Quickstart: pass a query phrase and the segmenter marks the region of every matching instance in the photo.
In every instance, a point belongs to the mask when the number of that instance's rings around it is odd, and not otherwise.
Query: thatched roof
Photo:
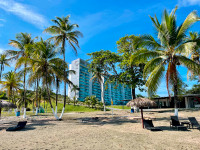
[[[138,107],[149,107],[156,106],[156,103],[153,101],[149,99],[145,98],[144,98],[138,97],[140,98],[137,98],[128,102],[126,106],[131,107],[135,106]]]
[[[16,108],[18,107],[14,104],[3,100],[0,100],[0,108]]]

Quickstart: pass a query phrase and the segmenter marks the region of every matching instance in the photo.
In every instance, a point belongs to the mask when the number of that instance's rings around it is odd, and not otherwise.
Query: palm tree
[[[64,63],[66,61],[65,56],[65,52],[66,40],[73,49],[77,54],[77,46],[79,49],[79,45],[78,40],[79,36],[82,36],[82,34],[80,31],[76,30],[73,30],[78,27],[80,27],[76,24],[71,24],[69,21],[69,16],[70,18],[69,14],[68,16],[60,18],[61,17],[56,17],[56,19],[51,21],[57,24],[52,26],[51,26],[44,30],[44,32],[46,32],[54,36],[49,39],[54,40],[55,44],[57,46],[61,44],[61,52],[63,55],[63,59]],[[63,111],[64,111],[66,103],[66,81],[64,81],[64,104]],[[67,67],[64,67],[64,76],[66,76],[66,72],[65,68]]]
[[[10,71],[4,74],[3,75],[3,79],[6,81],[0,81],[0,83],[2,86],[1,90],[7,90],[7,93],[10,101],[11,99],[13,103],[14,101],[14,93],[17,89],[18,91],[22,85],[21,76],[20,74],[12,71]]]
[[[106,110],[105,106],[104,93],[104,77],[103,70],[99,67],[94,67],[92,72],[93,76],[90,80],[92,80],[96,81],[97,80],[99,82],[101,90],[101,102],[103,103],[104,109],[104,113]]]
[[[63,61],[60,59],[56,59],[53,63],[53,64],[52,68],[56,79],[56,106],[55,113],[57,114],[58,95],[59,85],[60,87],[60,82],[63,81],[69,85],[70,86],[74,86],[74,84],[68,79],[68,75],[71,73],[75,74],[75,71],[73,70],[68,70],[68,64]],[[59,118],[61,119],[63,115],[65,109],[65,105],[64,105],[61,113]],[[64,103],[66,103],[65,101]]]
[[[186,57],[187,56],[191,55],[191,59],[197,63],[200,64],[200,34],[196,32],[189,32],[189,35],[188,40],[190,40],[194,41],[194,44],[192,48],[188,48],[186,53]],[[191,71],[191,73],[193,79],[194,75]],[[188,73],[190,72],[189,70]],[[200,74],[199,77],[200,79]]]
[[[23,98],[24,104],[24,119],[26,116],[26,69],[29,61],[28,60],[30,56],[31,52],[30,51],[30,44],[31,46],[34,42],[34,39],[31,38],[31,34],[25,33],[20,33],[16,35],[16,40],[10,40],[9,46],[10,45],[18,49],[18,51],[14,50],[7,50],[7,53],[13,57],[10,59],[14,59],[17,60],[16,65],[16,69],[20,68],[23,64],[24,66],[23,70],[24,76],[24,94]]]
[[[191,12],[180,26],[177,26],[176,16],[175,14],[177,7],[169,14],[165,9],[163,14],[161,24],[158,20],[156,16],[154,18],[150,17],[153,23],[156,30],[157,39],[155,39],[149,35],[141,36],[141,43],[145,45],[147,49],[144,49],[137,52],[135,54],[132,58],[132,63],[140,63],[147,62],[144,68],[143,72],[144,78],[148,78],[146,85],[148,88],[148,95],[151,97],[156,91],[164,74],[166,69],[166,83],[168,92],[169,94],[169,86],[173,86],[172,87],[174,94],[175,111],[175,115],[178,115],[177,102],[178,98],[177,96],[178,90],[181,80],[178,73],[177,66],[182,65],[195,72],[199,72],[199,68],[200,68],[199,64],[183,55],[188,47],[190,47],[194,44],[192,40],[187,40],[186,36],[187,32],[191,25],[198,21],[199,19],[195,11]]]
[[[45,85],[45,87],[47,91],[49,104],[50,104],[52,111],[56,119],[59,119],[55,113],[53,106],[51,102],[50,90],[50,86],[55,82],[55,75],[62,74],[63,70],[64,70],[63,67],[67,66],[67,65],[63,63],[62,59],[58,58],[56,58],[56,54],[55,47],[50,41],[43,41],[42,37],[41,40],[41,41],[36,43],[35,45],[35,49],[38,50],[40,50],[40,53],[39,58],[35,57],[32,57],[36,59],[31,59],[34,65],[33,70],[41,80],[43,85]],[[61,64],[59,63],[63,64],[57,68],[56,66],[58,66],[55,64]]]
[[[9,62],[8,64],[9,60],[10,59],[5,58],[8,56],[5,54],[0,54],[0,66],[1,64],[0,71],[0,81],[1,79],[2,73],[4,70],[4,66],[6,66],[10,67]]]
[[[76,95],[76,91],[81,89],[76,85],[74,85],[71,90],[72,93],[74,91],[75,92],[74,101],[74,107],[75,105],[75,101],[77,100]]]

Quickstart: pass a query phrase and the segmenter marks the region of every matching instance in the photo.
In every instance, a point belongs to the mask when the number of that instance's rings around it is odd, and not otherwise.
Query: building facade
[[[84,101],[87,96],[95,95],[100,101],[101,99],[101,88],[100,84],[96,81],[91,81],[92,75],[93,74],[88,71],[88,65],[89,63],[79,58],[71,62],[71,63],[69,66],[69,70],[75,70],[76,72],[76,74],[70,74],[69,76],[69,80],[71,81],[81,89],[78,91],[76,91],[76,98],[80,101]],[[127,99],[131,99],[132,97],[131,92],[131,88],[128,87],[121,84],[116,85],[112,84],[108,84],[108,85],[106,88],[105,85],[106,80],[104,77],[104,86],[103,84],[104,92],[104,99],[106,104],[111,104],[111,99],[113,100],[113,104],[116,105],[121,104],[121,100]],[[72,98],[75,96],[75,92],[70,90],[73,88],[69,86],[68,87],[68,95],[71,99]]]
[[[178,108],[200,108],[200,94],[188,94],[186,95],[182,95],[178,96],[178,100],[177,105],[178,103]],[[174,98],[172,95],[171,99],[168,97],[162,97],[154,98],[154,100],[157,104],[157,107],[162,108],[174,108]]]

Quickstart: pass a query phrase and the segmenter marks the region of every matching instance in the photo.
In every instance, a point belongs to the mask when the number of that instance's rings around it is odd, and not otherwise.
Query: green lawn
[[[86,112],[101,111],[98,109],[89,108],[85,106],[71,105],[66,105],[65,109],[65,113],[70,112]],[[9,116],[14,116],[15,114],[14,112],[10,112],[10,113],[7,111],[2,111],[2,117]],[[63,104],[59,103],[58,104],[58,113],[61,113],[63,106]],[[31,111],[27,111],[27,115],[35,115],[35,113],[33,113],[32,108],[32,106],[30,105],[27,107],[31,108]],[[47,113],[52,113],[52,111],[50,106],[48,103],[47,109]],[[55,110],[55,103],[53,103],[54,108]],[[39,116],[41,114],[41,115],[45,113],[40,113],[39,112]],[[40,105],[43,106],[43,104]],[[23,114],[22,112],[21,115]],[[45,111],[46,113],[46,110]]]
[[[119,105],[115,105],[111,106],[105,106],[111,108],[124,109],[132,109],[130,107]]]

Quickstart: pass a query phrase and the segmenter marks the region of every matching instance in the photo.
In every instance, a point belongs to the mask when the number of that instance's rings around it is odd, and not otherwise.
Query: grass
[[[70,112],[90,112],[99,111],[99,109],[97,109],[89,108],[85,106],[75,105],[76,106],[72,105],[66,105],[65,109],[65,113]],[[2,111],[2,117],[9,116],[15,116],[15,113],[13,111],[11,112],[6,111]],[[31,111],[27,111],[27,113],[26,111],[27,115],[35,115],[35,111],[34,114],[32,110],[32,105],[29,105],[28,108],[31,108]],[[58,103],[58,113],[61,113],[63,106],[63,104],[62,103]],[[47,108],[47,113],[52,113],[52,111],[50,106],[48,103]],[[55,104],[53,101],[52,105],[53,104],[55,110]],[[37,115],[42,115],[45,113],[40,113]],[[43,106],[43,103],[41,103],[41,106]],[[21,115],[24,113],[19,114]],[[44,114],[47,115],[46,113]],[[46,112],[46,110],[44,111]]]
[[[110,108],[125,109],[131,109],[131,108],[126,106],[120,105],[114,105],[112,106],[106,106]]]

